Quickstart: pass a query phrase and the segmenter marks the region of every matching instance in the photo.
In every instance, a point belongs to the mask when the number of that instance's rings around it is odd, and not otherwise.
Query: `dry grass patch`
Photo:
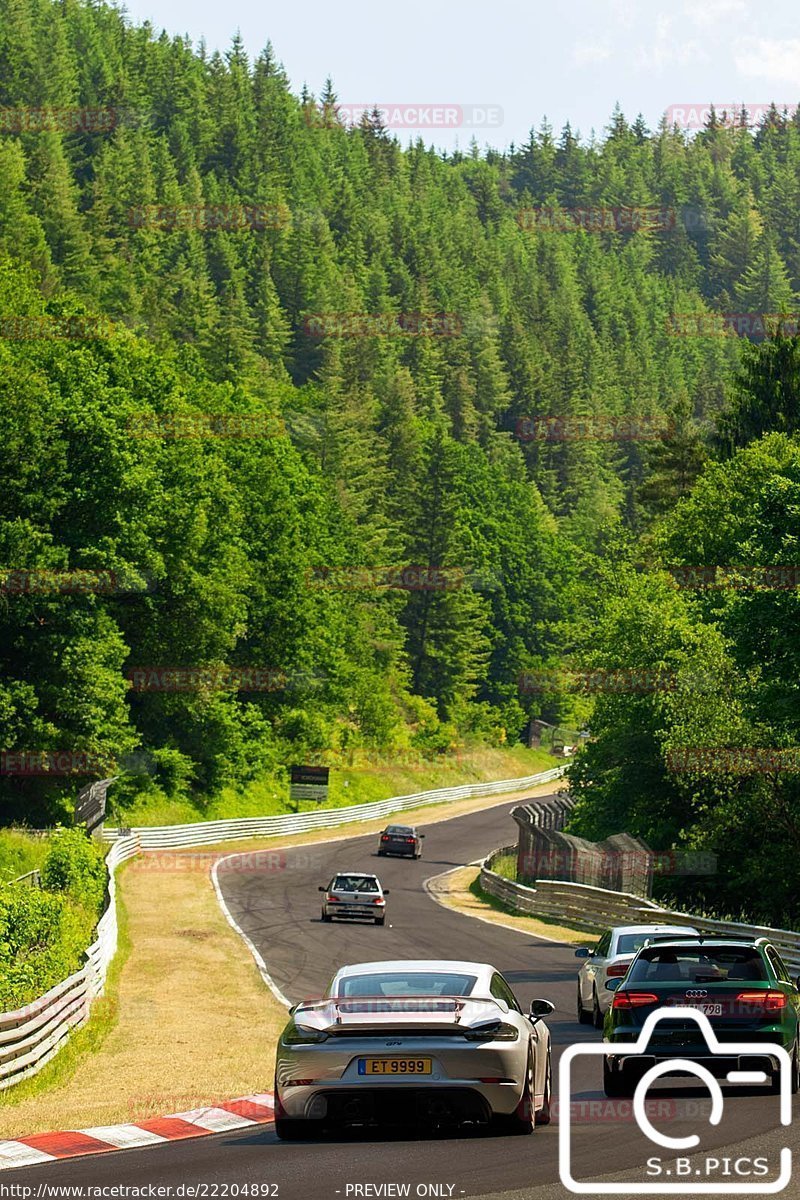
[[[111,998],[117,1017],[94,1052],[76,1062],[70,1074],[45,1090],[27,1085],[28,1094],[7,1094],[0,1110],[0,1138],[10,1138],[43,1131],[118,1123],[179,1111],[272,1088],[275,1042],[287,1015],[263,983],[246,947],[229,927],[217,903],[207,872],[137,871],[133,862],[119,873],[120,892],[126,909],[130,951]]]
[[[546,919],[517,914],[498,901],[481,891],[479,884],[480,869],[474,866],[467,866],[436,877],[427,883],[429,890],[435,898],[445,905],[455,910],[526,934],[575,945],[595,946],[597,938],[577,929]]]

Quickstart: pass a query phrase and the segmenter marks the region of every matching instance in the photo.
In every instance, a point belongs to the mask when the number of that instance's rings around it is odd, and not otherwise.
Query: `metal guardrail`
[[[115,897],[115,871],[119,865],[139,852],[138,838],[132,837],[117,841],[106,857],[108,872],[108,902],[97,926],[95,940],[86,952],[86,962],[79,970],[52,988],[41,997],[20,1009],[0,1014],[0,1090],[6,1089],[37,1073],[64,1045],[72,1031],[84,1024],[88,1018],[92,1001],[103,993],[109,966],[116,951],[118,931]]]
[[[509,852],[507,846],[488,855],[481,868],[480,884],[484,891],[521,913],[560,920],[573,927],[590,933],[599,932],[615,924],[660,922],[689,923],[704,933],[749,937],[766,937],[776,946],[793,975],[800,972],[800,932],[736,922],[730,922],[666,909],[639,896],[563,881],[538,881],[535,888],[510,881],[491,870],[491,864],[496,857]]]
[[[14,879],[9,881],[12,884],[26,883],[30,886],[38,888],[41,883],[41,871],[37,868]]]
[[[519,779],[449,788],[355,806],[299,814],[205,822],[192,825],[140,828],[122,835],[112,830],[103,835],[114,842],[106,858],[108,873],[108,904],[97,925],[95,942],[88,948],[84,966],[38,999],[16,1011],[0,1014],[0,1090],[6,1089],[37,1073],[64,1045],[71,1033],[88,1020],[92,1001],[103,993],[108,969],[116,951],[118,934],[115,895],[115,868],[143,850],[188,847],[260,835],[270,836],[323,828],[352,821],[365,821],[398,811],[449,800],[514,792],[559,778],[565,768],[561,767]]]
[[[564,773],[566,766],[560,766],[537,774],[517,779],[452,787],[391,798],[381,801],[294,814],[282,814],[258,818],[238,818],[160,827],[135,827],[130,831],[139,837],[142,849],[167,849],[198,846],[218,842],[262,836],[268,837],[334,827],[345,823],[367,821],[402,811],[448,801],[517,792],[556,779]],[[118,831],[107,829],[102,833],[105,840],[114,841],[119,837]]]

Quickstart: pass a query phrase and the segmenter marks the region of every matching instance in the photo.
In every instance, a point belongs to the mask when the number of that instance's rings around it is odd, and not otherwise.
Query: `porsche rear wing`
[[[430,996],[368,997],[335,997],[301,1003],[292,1012],[297,1024],[323,1031],[334,1036],[339,1032],[381,1030],[413,1030],[430,1029],[454,1032],[471,1030],[500,1023],[509,1010],[505,1002],[494,997]]]

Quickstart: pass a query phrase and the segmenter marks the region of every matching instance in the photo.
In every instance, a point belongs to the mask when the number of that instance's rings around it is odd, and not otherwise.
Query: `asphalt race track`
[[[424,881],[514,840],[515,827],[508,814],[513,805],[504,805],[427,826],[424,856],[420,861],[377,858],[375,834],[281,852],[272,863],[238,871],[235,858],[220,872],[220,885],[232,916],[263,955],[276,986],[293,1002],[319,995],[339,964],[385,958],[456,958],[489,961],[505,974],[525,1007],[535,995],[550,999],[557,1007],[549,1022],[554,1039],[554,1068],[561,1049],[575,1042],[596,1043],[600,1034],[575,1020],[576,962],[573,949],[459,915],[438,905],[424,889]],[[569,1196],[558,1183],[558,1119],[526,1138],[493,1137],[480,1133],[409,1133],[330,1134],[315,1143],[281,1144],[271,1126],[12,1171],[3,1182],[107,1185],[276,1184],[279,1200],[331,1200],[405,1193],[353,1189],[354,1185],[410,1184],[408,1195],[473,1196],[558,1184],[547,1196]],[[662,1156],[665,1170],[681,1152],[660,1149],[638,1132],[627,1102],[604,1100],[599,1059],[576,1060],[572,1096],[575,1178],[591,1180],[636,1168],[652,1156]],[[772,1145],[778,1125],[778,1100],[763,1088],[725,1088],[725,1114],[718,1128],[707,1125],[709,1107],[703,1085],[671,1081],[655,1086],[653,1124],[673,1138],[701,1134],[700,1150],[736,1160],[736,1145],[759,1135]],[[319,887],[341,868],[376,872],[390,892],[386,925],[319,921]],[[800,1140],[792,1127],[780,1142],[798,1151]],[[441,1190],[417,1192],[417,1185],[434,1185]],[[783,1195],[800,1195],[796,1181]]]

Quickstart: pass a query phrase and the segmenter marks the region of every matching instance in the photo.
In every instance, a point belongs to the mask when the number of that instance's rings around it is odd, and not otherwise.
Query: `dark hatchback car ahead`
[[[774,1091],[780,1086],[779,1060],[769,1055],[770,1045],[781,1045],[791,1058],[791,1091],[796,1094],[800,1084],[800,980],[793,980],[777,949],[766,939],[698,939],[653,943],[640,950],[623,980],[608,981],[615,995],[605,1019],[604,1040],[609,1049],[604,1061],[604,1087],[607,1096],[630,1096],[643,1073],[657,1063],[680,1057],[706,1066],[715,1077],[725,1077],[731,1071],[763,1071]],[[648,1016],[662,1006],[692,1008],[706,1015],[723,1051],[712,1055],[695,1020],[663,1019],[656,1024],[644,1055],[614,1056],[614,1045],[636,1041]],[[764,1055],[739,1057],[734,1048],[726,1056],[725,1043],[763,1043]]]
[[[392,855],[418,858],[422,857],[422,841],[426,835],[418,833],[417,828],[397,825],[389,825],[381,832],[378,849],[378,856]]]

